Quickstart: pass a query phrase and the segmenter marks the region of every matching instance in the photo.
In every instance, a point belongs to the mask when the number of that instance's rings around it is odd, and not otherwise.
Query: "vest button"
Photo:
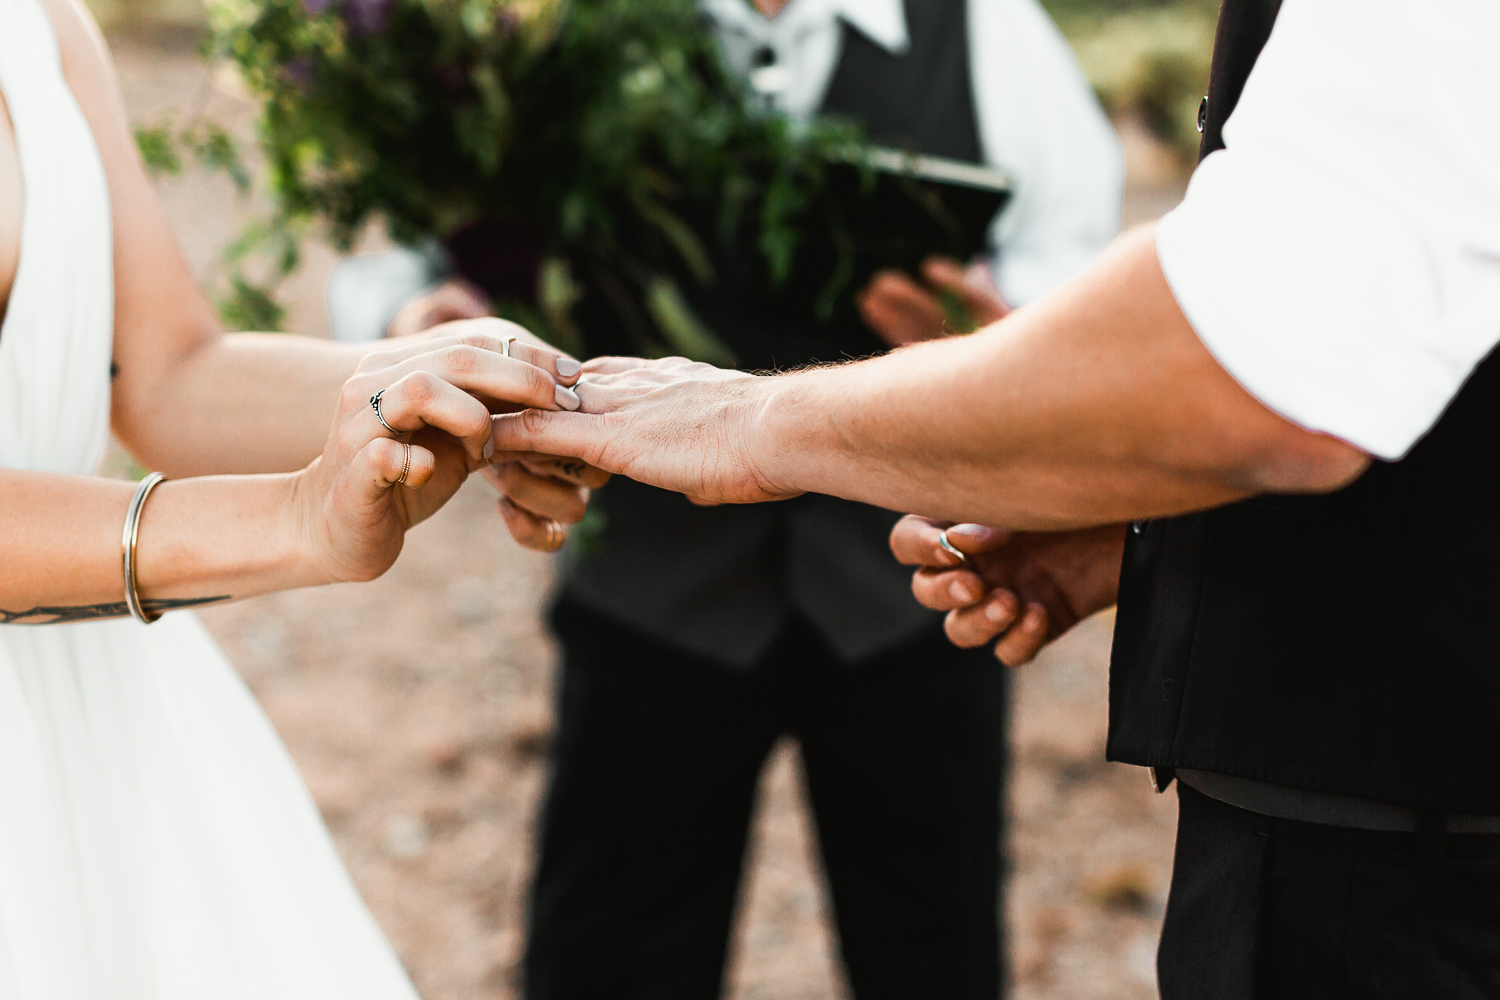
[[[1144,520],[1138,520],[1130,523],[1130,530],[1135,535],[1140,536],[1145,534],[1149,522]]]
[[[1208,97],[1204,95],[1198,109],[1196,125],[1197,131],[1200,133],[1204,132],[1208,111]]]

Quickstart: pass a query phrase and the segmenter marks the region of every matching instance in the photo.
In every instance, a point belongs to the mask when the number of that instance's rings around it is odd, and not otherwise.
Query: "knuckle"
[[[447,369],[457,374],[472,374],[482,369],[485,363],[484,356],[485,352],[476,346],[464,344],[458,344],[447,349],[444,353],[444,362]]]
[[[431,400],[436,395],[438,379],[429,373],[425,372],[416,372],[406,376],[398,383],[400,396],[403,401],[410,404],[419,405]]]
[[[339,405],[341,410],[350,410],[360,406],[369,406],[369,396],[374,393],[368,381],[356,375],[345,381],[340,390],[339,397]]]

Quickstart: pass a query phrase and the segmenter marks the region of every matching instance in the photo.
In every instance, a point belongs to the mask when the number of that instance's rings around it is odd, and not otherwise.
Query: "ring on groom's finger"
[[[502,355],[507,358],[512,357],[511,348],[512,344],[518,339],[515,335],[501,337]]]
[[[962,563],[967,561],[966,555],[955,547],[948,538],[947,528],[939,532],[938,539],[938,543],[941,548],[950,554],[956,557]]]
[[[406,485],[409,473],[411,469],[411,445],[408,443],[404,445],[404,461],[403,468],[395,483],[398,485]]]
[[[398,435],[401,433],[391,426],[384,417],[381,410],[381,401],[383,396],[387,390],[383,389],[374,394],[370,400],[371,405],[377,418],[383,427],[393,435]]]
[[[550,552],[557,551],[565,543],[567,535],[566,528],[554,518],[547,522],[547,535],[545,545],[545,550]]]

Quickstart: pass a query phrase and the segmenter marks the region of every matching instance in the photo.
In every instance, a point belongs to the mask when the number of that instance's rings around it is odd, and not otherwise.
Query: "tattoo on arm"
[[[42,606],[23,611],[11,611],[0,608],[0,625],[47,625],[129,617],[130,613],[127,603],[121,602],[76,606]],[[147,599],[142,601],[143,609],[149,614],[160,614],[170,611],[196,607],[232,600],[229,595],[192,599]]]

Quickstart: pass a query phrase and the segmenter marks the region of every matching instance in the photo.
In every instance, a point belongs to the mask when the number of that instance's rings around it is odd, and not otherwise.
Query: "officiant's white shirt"
[[[1159,223],[1158,253],[1169,284],[1195,330],[1224,367],[1261,401],[1298,424],[1338,436],[1379,457],[1399,459],[1430,429],[1480,361],[1500,342],[1500,2],[1485,0],[1287,0],[1223,134],[1226,147],[1201,163],[1183,204]]]
[[[996,222],[992,240],[997,250],[994,281],[1006,300],[1016,306],[1034,300],[1083,269],[1118,232],[1123,184],[1123,161],[1119,144],[1067,42],[1035,0],[967,0],[971,76],[980,138],[986,162],[1008,173],[1015,184],[1014,198]],[[744,76],[781,111],[804,118],[817,112],[839,62],[844,22],[893,54],[910,46],[903,0],[791,0],[775,19],[766,19],[745,0],[701,0],[732,68]],[[765,47],[776,54],[775,64],[756,70],[753,55]]]

